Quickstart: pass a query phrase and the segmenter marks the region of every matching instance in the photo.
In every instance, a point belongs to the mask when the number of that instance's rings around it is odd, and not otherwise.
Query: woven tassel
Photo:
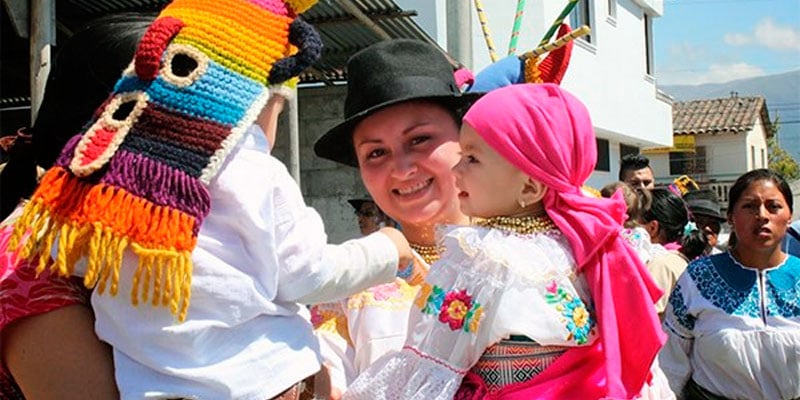
[[[179,322],[184,322],[190,301],[191,289],[191,272],[192,268],[191,251],[180,252],[169,250],[147,248],[132,242],[131,247],[140,260],[134,275],[131,296],[133,305],[138,305],[140,301],[145,302],[150,301],[153,306],[169,305],[171,313],[176,316]]]
[[[525,58],[525,65],[524,69],[525,75],[525,83],[542,83],[541,72],[538,67],[539,57],[535,57]]]

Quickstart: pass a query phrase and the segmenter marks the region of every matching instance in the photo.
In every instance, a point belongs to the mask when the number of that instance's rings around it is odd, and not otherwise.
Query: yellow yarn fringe
[[[60,195],[66,197],[71,204],[65,204],[54,201],[48,192],[36,193],[16,222],[9,244],[9,249],[19,249],[21,258],[35,264],[37,273],[43,272],[49,265],[50,271],[62,276],[74,275],[76,263],[83,257],[87,258],[87,267],[84,277],[84,285],[88,288],[97,287],[98,294],[104,294],[107,288],[111,296],[117,295],[124,251],[130,246],[140,260],[132,282],[131,303],[138,306],[140,292],[144,301],[151,297],[153,306],[167,306],[180,323],[185,320],[190,301],[192,268],[191,253],[195,239],[190,237],[179,238],[179,233],[169,228],[186,229],[191,227],[191,218],[181,213],[161,207],[152,208],[148,216],[142,223],[148,225],[137,232],[156,239],[172,239],[175,245],[193,245],[185,250],[170,248],[155,248],[155,243],[137,243],[132,239],[99,222],[80,222],[87,219],[78,210],[90,202],[94,211],[105,208],[116,208],[122,203],[138,200],[124,192],[114,194],[109,190],[87,190],[67,180],[62,180],[63,175],[55,173],[49,177],[58,183],[62,183]],[[95,204],[92,194],[107,197],[100,205]],[[53,247],[58,242],[54,262],[50,263]],[[70,195],[80,195],[84,198],[79,201]],[[59,215],[58,211],[67,214],[70,218]],[[112,216],[105,213],[105,220]],[[49,206],[45,203],[51,199]]]

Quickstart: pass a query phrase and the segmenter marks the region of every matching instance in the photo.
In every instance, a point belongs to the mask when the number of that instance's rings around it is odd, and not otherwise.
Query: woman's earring
[[[526,200],[520,199],[518,201],[520,206],[522,207],[520,208],[525,208],[527,205],[525,201]]]

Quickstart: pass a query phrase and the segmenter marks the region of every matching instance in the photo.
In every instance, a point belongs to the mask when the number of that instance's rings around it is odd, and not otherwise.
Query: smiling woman
[[[477,95],[461,93],[454,79],[452,67],[437,48],[419,41],[401,39],[380,42],[354,55],[348,62],[348,91],[345,103],[345,120],[320,138],[314,148],[317,156],[358,168],[365,186],[380,209],[397,222],[422,262],[400,273],[394,282],[373,288],[337,303],[312,307],[312,321],[321,340],[322,353],[330,369],[334,398],[346,389],[351,381],[382,355],[401,349],[406,339],[408,316],[428,265],[440,257],[440,249],[436,244],[434,228],[437,224],[463,224],[469,220],[459,209],[458,194],[451,169],[459,159],[459,110],[467,107]]]
[[[793,207],[791,190],[781,176],[767,169],[758,169],[742,175],[731,188],[729,196],[728,220],[737,239],[731,251],[692,262],[678,281],[670,298],[664,324],[670,339],[660,355],[660,361],[674,391],[684,393],[687,398],[793,399],[800,397],[800,299],[800,259],[782,252],[781,242],[789,225]]]

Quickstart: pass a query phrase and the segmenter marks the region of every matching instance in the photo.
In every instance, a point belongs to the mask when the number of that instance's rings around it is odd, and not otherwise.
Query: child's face
[[[519,202],[520,197],[529,179],[525,174],[513,166],[489,146],[475,131],[472,127],[465,123],[462,127],[460,136],[461,154],[460,162],[452,169],[456,177],[456,185],[459,190],[460,205],[462,212],[469,216],[487,218],[498,216],[516,216],[527,215],[526,209],[521,206]]]

